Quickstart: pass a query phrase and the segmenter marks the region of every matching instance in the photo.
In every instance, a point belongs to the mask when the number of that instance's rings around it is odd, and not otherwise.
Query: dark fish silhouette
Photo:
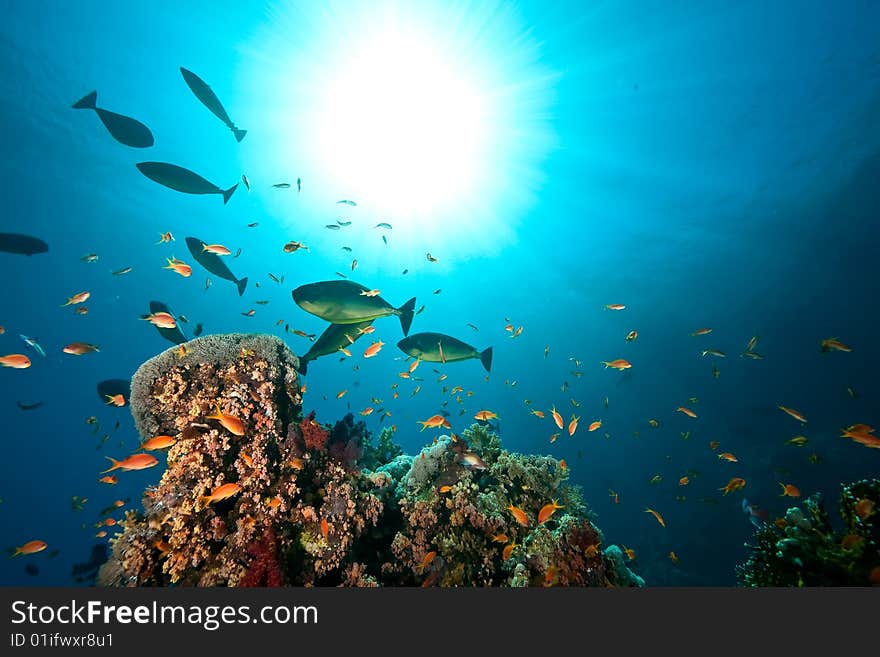
[[[31,236],[21,234],[9,233],[0,233],[0,251],[30,256],[34,254],[48,252],[48,244],[42,240]]]
[[[145,148],[153,146],[154,138],[149,128],[139,121],[133,118],[103,109],[96,106],[97,92],[93,91],[75,103],[72,107],[76,109],[90,109],[94,110],[113,138],[125,145],[136,148]]]
[[[237,141],[241,142],[247,132],[246,130],[238,129],[228,115],[223,106],[211,88],[198,76],[194,73],[180,66],[180,70],[185,81],[194,94],[200,101],[204,105],[228,127],[233,133]]]
[[[342,348],[346,348],[365,334],[361,331],[373,323],[373,319],[353,324],[330,324],[318,338],[306,354],[299,358],[299,373],[307,375],[307,367],[309,362],[321,356],[337,353]]]
[[[399,317],[404,335],[408,333],[413,317],[413,310],[415,306],[415,296],[397,309],[380,296],[365,295],[369,288],[349,280],[332,280],[302,285],[291,292],[294,302],[308,312],[334,324],[353,324],[388,316],[395,315]]]
[[[188,249],[196,261],[200,264],[209,272],[221,278],[232,282],[236,284],[240,297],[244,293],[248,281],[247,277],[240,279],[235,277],[220,257],[213,253],[204,250],[203,245],[207,243],[193,237],[187,237],[186,242]]]
[[[43,402],[41,401],[29,404],[23,403],[20,401],[15,402],[21,410],[25,411],[34,410],[43,406]]]
[[[156,329],[163,338],[175,344],[179,344],[188,341],[178,324],[174,329],[161,328],[154,325]],[[173,315],[167,305],[159,301],[150,301],[149,308],[151,313],[166,312]]]
[[[190,170],[173,164],[160,162],[142,162],[135,164],[141,173],[155,182],[172,189],[185,193],[198,195],[209,194],[221,194],[225,205],[238,186],[238,182],[227,190],[223,190]]]
[[[128,404],[130,396],[130,384],[129,380],[123,379],[110,379],[108,380],[100,381],[96,386],[97,393],[102,402],[107,402],[109,397],[113,397],[121,393]]]
[[[474,347],[455,338],[444,334],[431,332],[416,333],[400,341],[397,346],[405,353],[415,358],[429,362],[453,362],[471,359],[479,359],[487,372],[491,370],[492,356],[492,346],[480,352]]]

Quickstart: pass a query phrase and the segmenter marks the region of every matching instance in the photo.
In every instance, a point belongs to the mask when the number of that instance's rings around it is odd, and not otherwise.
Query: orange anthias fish
[[[800,497],[800,491],[797,487],[792,484],[782,484],[780,481],[780,485],[783,490],[781,496]]]
[[[807,423],[807,420],[803,414],[791,408],[780,405],[779,404],[778,408],[783,411],[790,416],[795,419],[802,423]]]
[[[231,250],[221,244],[203,244],[203,252],[208,252],[220,256],[226,256],[231,254]]]
[[[99,480],[100,483],[105,483],[110,485],[114,485],[119,481],[115,475],[107,475],[109,476],[101,477]]]
[[[360,411],[360,415],[364,416],[368,416],[372,414],[374,411],[374,409],[371,405]]]
[[[560,413],[556,409],[553,405],[551,412],[553,418],[556,424],[559,429],[564,429],[564,421]]]
[[[734,492],[745,487],[746,483],[745,479],[741,478],[731,478],[727,484],[722,488],[718,489],[726,495],[729,493]]]
[[[326,518],[322,518],[320,524],[320,528],[322,536],[326,541],[329,535],[329,530],[330,528],[329,523]]]
[[[684,407],[679,407],[675,410],[679,412],[680,412],[692,418],[697,418],[697,414],[695,412],[688,408]]]
[[[20,546],[16,547],[14,551],[10,556],[10,558],[20,555],[28,555],[40,552],[47,548],[47,543],[41,540],[32,540]]]
[[[140,445],[140,449],[145,450],[156,450],[169,448],[176,443],[176,439],[167,435],[160,435],[149,439]]]
[[[360,295],[369,297],[373,297],[378,296],[382,292],[378,289],[373,289],[371,290],[365,290],[360,292]]]
[[[541,411],[536,409],[531,411],[531,413],[540,419],[544,419],[545,415],[543,411]]]
[[[112,462],[112,466],[106,470],[101,472],[103,474],[117,469],[121,469],[126,471],[146,469],[157,465],[158,461],[155,457],[149,454],[141,453],[136,453],[120,461],[118,461],[110,457],[105,457]]]
[[[689,477],[688,476],[684,476],[680,478],[679,482],[678,482],[680,486],[684,486],[688,485],[689,481]]]
[[[607,304],[606,303],[605,308],[609,310],[619,311],[625,309],[626,306],[622,304]]]
[[[511,505],[510,504],[507,508],[511,513],[516,521],[521,525],[525,527],[529,527],[529,520],[527,514],[521,508]]]
[[[555,498],[551,503],[544,505],[540,510],[538,514],[538,524],[542,524],[550,519],[557,510],[564,508],[564,505],[559,505],[557,500]]]
[[[730,462],[738,462],[738,459],[732,453],[726,452],[718,455],[718,458]]]
[[[344,389],[337,393],[336,398],[338,399],[342,399],[340,398],[344,397],[347,392],[347,389]]]
[[[90,298],[90,292],[86,291],[84,292],[78,293],[69,298],[66,303],[62,304],[61,303],[61,307],[83,303]]]
[[[30,367],[31,363],[30,359],[26,355],[20,354],[11,354],[0,357],[0,365],[10,368],[19,369],[24,369]]]
[[[436,556],[436,551],[429,551],[424,557],[420,563],[417,567],[419,573],[422,574],[434,559]]]
[[[613,490],[609,489],[609,495],[613,500],[615,505],[620,503],[619,494]]]
[[[506,561],[509,559],[514,549],[519,546],[514,541],[505,546],[502,552],[502,560]]]
[[[164,233],[160,233],[160,241],[155,244],[169,243],[175,240],[171,232],[166,232]]]
[[[861,498],[855,506],[855,511],[860,519],[864,520],[872,515],[875,510],[875,503],[871,500],[867,498]]]
[[[631,363],[626,360],[621,358],[622,359],[616,359],[612,361],[602,361],[602,364],[604,364],[606,369],[611,368],[621,371],[628,369],[632,367]]]
[[[573,414],[570,421],[568,425],[568,432],[570,436],[573,436],[577,429],[579,420],[580,418]]]
[[[588,430],[590,432],[596,431],[598,429],[602,426],[602,420],[598,420],[593,422],[589,425]]]
[[[227,483],[219,486],[212,490],[210,494],[200,497],[200,501],[205,505],[210,505],[211,503],[221,501],[237,494],[241,490],[241,486],[236,483]]]
[[[634,330],[632,330],[626,335],[625,339],[627,342],[631,342],[637,339],[638,335],[638,331]]]
[[[678,557],[674,551],[670,551],[669,553],[669,557],[672,562],[676,564],[680,561]]]
[[[498,419],[498,415],[492,411],[486,410],[482,410],[475,414],[474,418],[481,421],[487,421],[493,419]]]
[[[720,445],[719,441],[715,440],[709,442],[710,449],[714,450],[718,448]]]
[[[841,342],[836,338],[829,338],[821,341],[820,352],[825,353],[831,351],[852,352],[851,348]]]
[[[422,431],[427,428],[451,428],[451,426],[447,419],[442,414],[437,414],[424,421],[418,421],[418,423],[422,424]]]
[[[214,419],[219,421],[222,426],[236,436],[245,436],[245,425],[240,419],[232,415],[222,413],[218,405],[216,405],[216,414],[205,416],[208,419]]]
[[[415,370],[419,365],[421,361],[419,360],[421,359],[415,359],[410,365],[408,371],[410,374],[415,371]]]
[[[712,328],[700,328],[691,333],[692,336],[700,336],[708,334],[712,332]]]
[[[385,343],[381,341],[378,341],[371,344],[364,352],[363,357],[365,358],[369,358],[373,357],[381,350]]]
[[[666,527],[665,522],[662,516],[656,511],[650,508],[646,508],[644,512],[652,514],[660,525],[665,528]]]
[[[506,533],[501,533],[496,535],[492,535],[491,538],[492,542],[501,543],[507,543],[509,539]]]
[[[166,259],[169,264],[162,269],[168,269],[174,271],[183,277],[187,277],[191,276],[192,272],[191,266],[182,261],[172,258]]]
[[[174,317],[169,313],[164,311],[142,316],[141,319],[148,321],[155,326],[159,328],[172,329],[176,328],[177,323]]]
[[[123,394],[122,393],[115,395],[105,395],[108,405],[113,405],[117,407],[123,407],[126,402]]]
[[[98,352],[99,350],[98,346],[87,343],[75,342],[65,346],[62,351],[68,354],[80,356],[87,353]]]

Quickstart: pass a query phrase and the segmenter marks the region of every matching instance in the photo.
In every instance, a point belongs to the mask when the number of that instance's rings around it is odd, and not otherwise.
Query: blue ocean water
[[[876,322],[880,151],[880,7],[875,3],[596,3],[435,3],[419,8],[379,3],[248,3],[222,2],[109,7],[106,3],[4,3],[0,42],[0,118],[5,129],[1,232],[33,234],[49,243],[48,254],[0,254],[4,294],[0,354],[28,353],[29,369],[0,369],[0,406],[4,411],[0,517],[4,547],[40,538],[50,547],[40,554],[0,561],[0,584],[72,585],[71,568],[90,556],[100,511],[119,498],[137,505],[142,489],[159,478],[159,469],[120,473],[116,487],[98,483],[99,472],[139,444],[128,408],[109,408],[94,390],[98,380],[130,377],[140,363],[170,346],[141,316],[156,298],[207,333],[258,331],[280,335],[300,355],[311,345],[276,323],[319,334],[326,325],[291,302],[291,288],[345,273],[396,304],[417,297],[413,331],[443,331],[495,353],[489,378],[476,360],[442,366],[446,382],[421,363],[422,389],[398,377],[400,326],[394,318],[378,320],[374,336],[386,344],[374,359],[325,357],[309,365],[305,406],[326,423],[384,398],[402,446],[412,454],[434,436],[417,425],[448,401],[454,430],[461,430],[481,408],[495,411],[506,448],[565,458],[608,542],[635,549],[634,569],[652,585],[731,585],[753,529],[741,508],[742,494],[777,517],[786,509],[779,482],[837,499],[840,483],[877,474],[880,453],[839,437],[839,427],[878,419]],[[475,189],[448,191],[455,161],[398,204],[393,181],[374,181],[376,171],[351,169],[348,152],[326,153],[314,134],[345,127],[321,124],[326,61],[358,47],[393,14],[398,26],[427,24],[449,44],[474,39],[467,52],[490,93]],[[230,199],[180,194],[147,180],[133,165],[153,159],[189,167],[224,189],[249,176]],[[93,112],[70,105],[95,88],[100,106],[148,124],[157,142],[147,150],[116,143]],[[228,266],[251,282],[244,296],[191,261],[183,240],[187,235],[242,251]],[[178,73],[182,65],[208,81],[246,137],[241,143],[193,95]],[[579,432],[551,443],[553,406],[581,417]],[[87,315],[59,307],[70,295],[88,290]],[[838,336],[853,352],[819,354],[820,340]],[[174,255],[194,265],[189,279],[162,268]],[[78,357],[61,352],[75,340],[96,344],[101,351]],[[462,416],[443,384],[472,391]],[[745,490],[724,497],[718,490],[733,476],[747,480]],[[48,355],[27,351],[18,334],[36,338]],[[739,356],[754,335],[763,361]],[[623,374],[600,364],[617,357],[633,363]],[[776,406],[798,408],[809,420],[803,427]],[[374,225],[385,219],[394,225],[383,244]],[[282,252],[289,239],[307,243],[309,251]],[[798,434],[810,438],[802,449],[784,443]],[[346,101],[356,110],[366,99],[361,90]],[[644,511],[647,506],[664,515],[665,529]],[[89,498],[82,511],[72,509],[71,496]],[[727,358],[701,357],[707,347],[722,350]],[[721,450],[737,455],[737,464],[718,460]],[[335,203],[347,197],[362,201],[356,208]],[[675,411],[680,405],[694,409],[695,420]],[[337,231],[324,227],[340,220],[353,223]],[[155,244],[167,230],[177,241]],[[15,402],[44,404],[25,412]],[[504,326],[524,327],[514,339]]]

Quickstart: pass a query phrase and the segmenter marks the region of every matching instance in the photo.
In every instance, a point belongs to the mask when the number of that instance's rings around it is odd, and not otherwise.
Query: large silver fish
[[[413,357],[429,362],[453,362],[471,359],[479,359],[487,372],[491,370],[492,356],[492,346],[480,352],[474,347],[460,340],[444,334],[431,332],[424,332],[412,335],[400,341],[397,346],[405,353]]]
[[[238,182],[225,191],[192,171],[173,164],[160,162],[142,162],[135,164],[141,173],[155,182],[180,192],[198,195],[209,194],[221,194],[225,205],[238,186]]]
[[[216,116],[232,131],[237,141],[241,142],[247,132],[246,130],[238,129],[228,115],[224,107],[208,84],[194,73],[180,66],[180,70],[185,81],[196,97]]]
[[[372,324],[374,320],[369,320],[353,324],[330,324],[318,338],[306,354],[299,358],[299,372],[303,375],[307,374],[308,363],[322,356],[337,353],[342,348],[346,348],[363,335],[363,330]]]
[[[149,128],[139,121],[133,118],[100,108],[96,107],[97,92],[93,91],[75,103],[72,107],[76,109],[89,109],[94,110],[112,137],[122,144],[136,148],[145,148],[153,146],[154,138]]]
[[[399,317],[404,335],[407,335],[414,315],[415,297],[410,299],[397,309],[381,297],[361,294],[371,289],[350,280],[334,280],[307,284],[293,290],[292,295],[294,302],[308,312],[334,324],[353,324],[388,316],[395,315]]]

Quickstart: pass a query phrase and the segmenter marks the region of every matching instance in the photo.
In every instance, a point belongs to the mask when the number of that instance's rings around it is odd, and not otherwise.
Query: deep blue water
[[[275,323],[319,334],[324,324],[292,303],[291,288],[346,273],[398,305],[414,294],[424,308],[412,331],[441,331],[495,352],[489,381],[477,361],[445,365],[445,383],[423,363],[421,392],[398,377],[400,325],[392,318],[377,321],[374,337],[387,343],[375,359],[326,357],[310,364],[305,408],[327,423],[383,397],[404,448],[413,453],[431,436],[416,424],[448,402],[455,431],[480,408],[497,411],[506,448],[566,458],[608,541],[636,549],[635,570],[653,585],[730,585],[753,528],[741,511],[742,493],[722,497],[718,491],[734,475],[747,479],[746,496],[776,517],[785,511],[780,481],[836,500],[841,482],[877,475],[880,453],[838,437],[842,425],[880,422],[876,380],[880,173],[880,5],[871,2],[829,3],[604,3],[434,4],[424,10],[439,34],[481,35],[473,57],[487,59],[504,119],[479,172],[482,188],[449,199],[441,174],[409,214],[391,198],[334,175],[333,154],[316,154],[312,88],[322,82],[322,55],[355,47],[386,15],[373,3],[159,3],[122,9],[91,2],[42,6],[4,1],[0,43],[0,117],[4,138],[1,232],[29,233],[49,242],[49,252],[28,257],[0,252],[3,298],[0,354],[27,353],[34,363],[28,370],[0,369],[3,447],[0,515],[4,548],[39,537],[50,545],[43,554],[0,561],[0,584],[71,585],[71,566],[89,557],[99,510],[159,479],[159,470],[121,473],[114,488],[96,482],[108,456],[124,457],[139,444],[128,409],[105,406],[93,387],[100,379],[129,377],[141,362],[170,346],[140,317],[151,299],[162,300],[209,332],[260,331],[280,335],[300,355],[310,344]],[[216,196],[188,196],[157,186],[133,166],[148,159],[190,167],[225,189],[247,173],[254,189],[239,187],[227,206]],[[251,281],[244,297],[214,275],[211,289],[182,241],[188,234],[242,251],[229,267]],[[157,138],[155,146],[141,151],[115,142],[93,112],[72,110],[70,105],[95,88],[99,106],[143,120]],[[177,70],[183,65],[209,81],[236,123],[249,132],[241,143],[193,97]],[[555,426],[528,413],[553,406],[582,417],[579,432],[548,443]],[[84,289],[92,293],[84,317],[58,305]],[[73,340],[98,344],[101,352],[76,358],[60,351]],[[474,391],[462,417],[442,384]],[[188,280],[161,268],[173,255],[194,265]],[[819,341],[836,335],[853,352],[819,354]],[[804,428],[776,408],[780,404],[800,409],[810,420]],[[18,333],[37,338],[48,356],[26,352]],[[385,218],[395,225],[385,246],[372,226]],[[764,361],[739,357],[754,334]],[[634,363],[623,375],[600,364],[617,357]],[[302,178],[303,191],[271,189],[270,184]],[[293,238],[311,250],[285,255],[280,247]],[[647,506],[664,514],[665,530],[643,511]],[[726,359],[699,356],[707,346],[727,352]],[[784,442],[801,433],[811,442],[801,449]],[[505,329],[507,317],[524,332],[513,340]],[[73,495],[89,498],[82,512],[70,508]],[[677,484],[688,469],[700,471],[685,488]],[[353,224],[336,232],[324,228],[339,218]],[[717,460],[720,450],[737,454],[737,464]],[[154,244],[165,230],[177,237],[173,244]],[[356,209],[335,204],[344,197],[363,201]],[[674,411],[682,404],[698,412],[695,420]],[[21,411],[15,403],[45,402],[37,410]],[[391,401],[390,385],[400,382],[400,399]],[[604,425],[592,434],[585,427],[596,418]],[[690,336],[702,326],[714,328],[708,336]],[[84,418],[99,417],[97,436]],[[267,273],[286,276],[280,286]]]

